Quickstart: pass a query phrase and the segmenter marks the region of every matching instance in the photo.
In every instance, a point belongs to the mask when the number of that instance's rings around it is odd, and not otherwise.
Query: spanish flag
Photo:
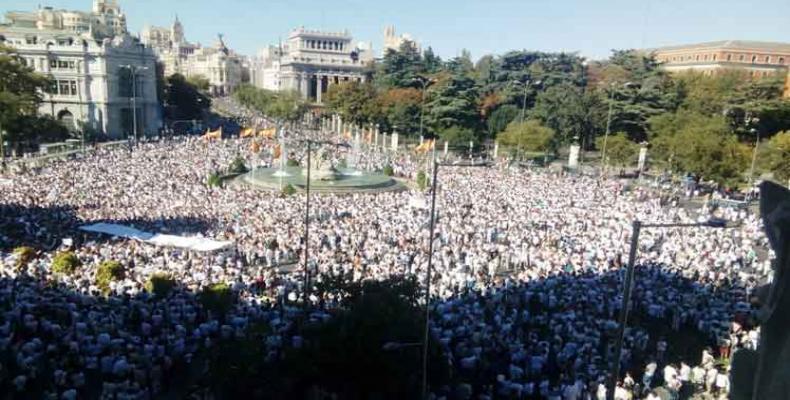
[[[217,130],[213,131],[207,130],[206,134],[202,137],[203,139],[207,141],[211,141],[212,139],[216,139],[218,140],[222,138],[222,127],[220,126]]]
[[[261,130],[258,132],[258,136],[261,137],[270,139],[275,137],[276,129],[277,128],[268,128],[270,129],[265,129]]]
[[[253,128],[246,128],[241,131],[240,136],[241,138],[245,138],[253,136],[255,131],[254,130]]]
[[[276,159],[280,157],[282,153],[281,146],[278,144],[276,144],[273,151],[273,158]]]

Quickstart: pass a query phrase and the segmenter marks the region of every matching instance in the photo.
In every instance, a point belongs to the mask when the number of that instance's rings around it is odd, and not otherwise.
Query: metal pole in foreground
[[[638,246],[639,235],[642,225],[640,221],[636,220],[632,224],[632,234],[630,246],[628,263],[622,295],[622,300],[616,345],[615,357],[613,361],[612,374],[607,392],[607,399],[614,400],[614,394],[620,371],[620,361],[622,354],[626,323],[628,315],[635,265],[635,258]]]
[[[311,168],[311,141],[307,140],[307,172],[305,189],[306,187],[306,200],[305,223],[304,246],[304,297],[305,307],[307,307],[309,292],[309,273],[308,260],[309,226],[310,204],[310,190]]]
[[[601,161],[602,165],[602,173],[605,173],[606,165],[606,152],[607,140],[610,133],[612,113],[613,111],[613,88],[610,95],[606,129],[603,144]]]
[[[134,138],[135,144],[136,146],[138,141],[137,134],[137,126],[136,93],[136,71],[134,67],[130,65],[130,70],[132,78],[132,100],[133,120],[133,124]]]
[[[431,276],[435,222],[435,213],[437,186],[437,179],[439,166],[434,157],[433,164],[432,191],[431,210],[429,234],[429,243],[428,264],[426,274],[425,309],[424,341],[423,346],[422,385],[422,400],[428,400],[428,385],[427,381],[428,367],[428,354],[429,342],[430,304]]]

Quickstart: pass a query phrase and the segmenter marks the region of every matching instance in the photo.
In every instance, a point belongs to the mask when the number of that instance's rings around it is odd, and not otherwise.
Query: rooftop
[[[651,51],[669,51],[695,49],[724,49],[747,50],[757,50],[790,53],[790,43],[741,40],[724,40],[720,41],[716,41],[691,44],[669,46],[647,49]]]

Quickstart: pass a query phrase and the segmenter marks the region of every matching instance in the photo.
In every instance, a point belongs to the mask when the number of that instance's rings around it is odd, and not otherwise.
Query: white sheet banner
[[[175,235],[159,234],[141,231],[131,227],[117,224],[98,223],[96,224],[83,226],[78,229],[86,231],[107,234],[136,240],[160,246],[178,247],[198,251],[209,252],[223,249],[232,245],[232,242],[226,241],[218,241],[201,237],[187,237]]]

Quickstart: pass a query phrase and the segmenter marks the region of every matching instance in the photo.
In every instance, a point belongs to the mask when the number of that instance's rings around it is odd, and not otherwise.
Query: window
[[[57,65],[57,60],[52,59],[51,61],[50,59],[50,68],[52,69],[56,69],[58,64]]]
[[[752,64],[753,63],[756,63],[757,59],[757,56],[755,55],[753,55],[751,59]]]
[[[766,56],[765,59],[765,63],[768,64],[771,62],[771,58],[770,56]]]
[[[73,96],[78,94],[77,83],[76,81],[72,80],[70,82],[71,95]]]
[[[712,61],[716,61],[717,60],[717,56],[715,53],[712,57]]]
[[[700,59],[700,55],[696,55],[695,60],[695,61],[699,61]]]
[[[739,61],[742,62],[745,60],[745,57],[742,53],[739,57]]]
[[[783,65],[785,63],[785,59],[783,57],[779,57],[778,62],[778,63]]]
[[[731,61],[732,59],[732,54],[727,54],[726,59],[726,61]]]

